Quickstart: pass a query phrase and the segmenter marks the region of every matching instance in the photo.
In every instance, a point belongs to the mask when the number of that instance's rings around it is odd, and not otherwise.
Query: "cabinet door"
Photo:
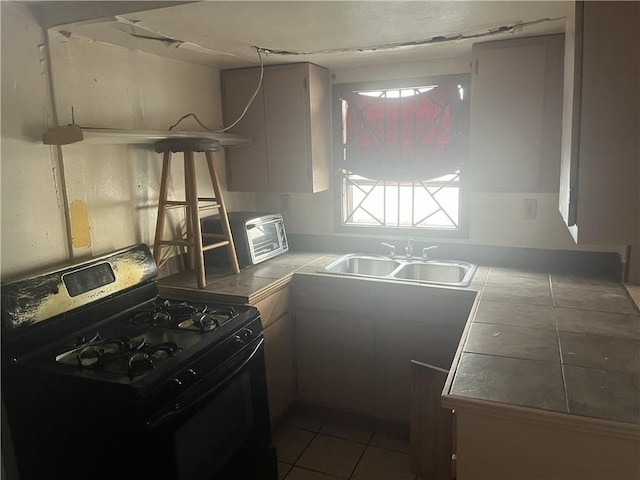
[[[413,360],[448,370],[453,360],[462,332],[458,327],[448,327],[438,324],[418,323],[397,321],[377,320],[375,336],[376,353],[375,374],[376,382],[375,395],[376,403],[375,407],[376,417],[381,419],[408,422],[410,418],[411,392],[411,361]]]
[[[640,100],[640,23],[640,2],[606,2],[576,2],[575,15],[568,24],[565,92],[563,128],[563,143],[560,197],[560,210],[576,243],[597,244],[628,244],[637,245],[640,241],[640,168],[640,144],[638,137],[640,118],[638,107]]]
[[[268,139],[267,148],[269,185],[272,189],[282,191],[309,191],[311,182],[310,161],[310,119],[308,85],[308,64],[294,64],[268,67],[264,80],[265,110],[265,121],[266,135]]]
[[[234,191],[254,191],[263,190],[268,187],[268,175],[266,151],[266,136],[264,126],[264,97],[262,87],[242,119],[230,132],[250,136],[252,144],[248,146],[229,148],[225,149],[227,179],[228,189]],[[225,125],[229,125],[238,119],[258,86],[260,75],[260,69],[248,69],[224,71],[221,73],[223,94],[223,108]]]
[[[286,314],[277,320],[269,324],[264,330],[265,346],[265,355],[267,382],[270,417],[272,423],[276,423],[293,403],[294,395],[293,350],[293,338],[292,319],[290,314]]]
[[[373,412],[373,324],[369,319],[348,314],[342,315],[300,309],[296,310],[296,337],[298,388],[298,396],[301,400],[338,408],[369,414]]]
[[[559,35],[475,44],[472,78],[471,107],[471,141],[470,152],[473,171],[472,182],[476,191],[493,192],[554,193],[558,191],[558,174],[561,138],[560,134],[562,118],[562,68],[563,38]]]

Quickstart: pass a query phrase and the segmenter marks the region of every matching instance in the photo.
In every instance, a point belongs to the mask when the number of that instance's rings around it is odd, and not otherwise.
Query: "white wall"
[[[52,71],[53,99],[50,94],[44,33],[24,6],[2,2],[2,51],[1,274],[3,280],[47,265],[85,256],[100,254],[140,242],[153,243],[161,163],[160,154],[130,145],[69,145],[59,150],[42,144],[41,135],[53,124],[56,110],[60,126],[71,123],[71,106],[74,110],[76,124],[87,126],[132,129],[166,129],[184,114],[194,111],[205,125],[217,128],[222,122],[219,78],[219,70],[51,32],[49,38]],[[227,193],[224,198],[230,210],[254,209],[254,194]],[[204,160],[198,166],[200,196],[212,196],[212,190]],[[172,196],[183,199],[181,155],[174,155],[176,167]],[[73,210],[69,229],[65,220],[65,191],[68,205],[87,206],[87,217]],[[215,154],[218,172],[224,184],[224,152]],[[182,213],[175,213],[168,228],[178,229],[183,225]],[[90,244],[82,247],[78,241],[85,226],[89,226]],[[177,129],[201,130],[192,119],[186,119]],[[69,247],[67,229],[75,236],[76,246]]]
[[[446,240],[447,243],[459,243],[534,248],[616,252],[623,253],[625,248],[614,245],[575,245],[558,211],[558,193],[503,193],[471,192],[469,238],[464,240]],[[333,83],[341,83],[402,78],[470,72],[472,57],[462,57],[375,67],[345,68],[331,72]],[[334,196],[331,191],[315,194],[289,194],[289,211],[283,212],[288,233],[327,235],[334,234]],[[255,195],[258,209],[282,211],[283,202],[280,194],[259,194]],[[523,199],[536,199],[538,204],[537,218],[533,220],[524,219]],[[559,160],[560,143],[557,144],[557,170],[559,171]],[[443,239],[432,239],[434,243],[442,243]],[[426,235],[423,240],[430,241]]]

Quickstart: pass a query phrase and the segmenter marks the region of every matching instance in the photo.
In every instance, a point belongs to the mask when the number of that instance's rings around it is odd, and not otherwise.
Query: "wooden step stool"
[[[219,144],[216,140],[189,138],[163,140],[155,144],[155,150],[163,155],[163,163],[159,196],[157,220],[153,253],[156,264],[160,264],[162,246],[179,246],[187,248],[187,253],[189,268],[196,271],[198,288],[204,288],[206,284],[206,275],[204,263],[204,251],[226,246],[232,270],[236,275],[240,271],[227,214],[218,177],[216,173],[212,153],[219,150]],[[182,152],[184,157],[185,201],[167,201],[168,185],[172,152]],[[176,208],[186,208],[186,231],[184,236],[177,240],[162,240],[167,210]],[[209,172],[215,197],[198,197],[194,156],[194,152],[203,152],[206,157]],[[207,209],[218,209],[223,233],[219,234],[202,233],[200,221],[200,211]],[[203,247],[203,235],[209,238],[215,238],[219,241]]]

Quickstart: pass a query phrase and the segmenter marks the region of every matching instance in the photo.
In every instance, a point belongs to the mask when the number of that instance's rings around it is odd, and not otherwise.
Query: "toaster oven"
[[[228,217],[239,264],[241,268],[257,264],[288,251],[288,246],[283,219],[281,215],[277,213],[247,212],[229,212]],[[215,249],[205,252],[205,264],[212,266],[226,266],[230,263],[225,249]],[[202,219],[202,232],[220,234],[222,231],[219,216],[213,216]],[[213,242],[205,237],[204,245]]]

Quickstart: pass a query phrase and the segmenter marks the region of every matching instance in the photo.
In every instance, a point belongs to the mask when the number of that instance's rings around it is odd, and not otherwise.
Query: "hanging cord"
[[[216,130],[207,127],[201,122],[195,113],[191,112],[183,116],[174,124],[169,129],[170,131],[177,126],[185,119],[192,116],[203,129],[216,133],[222,133],[232,128],[239,123],[246,113],[255,99],[262,85],[264,73],[264,65],[261,53],[261,47],[254,47],[258,55],[260,64],[260,76],[258,84],[254,92],[240,116],[229,126]]]

